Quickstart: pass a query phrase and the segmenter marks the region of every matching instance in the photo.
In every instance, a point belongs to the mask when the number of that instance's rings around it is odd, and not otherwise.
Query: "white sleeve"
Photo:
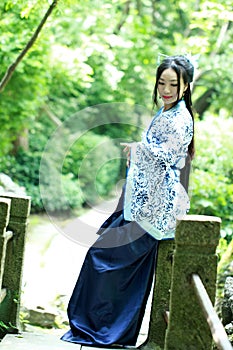
[[[176,111],[175,115],[168,113],[163,114],[154,120],[144,137],[142,142],[134,144],[131,151],[131,164],[128,175],[126,187],[124,215],[126,220],[133,220],[139,223],[143,221],[154,222],[163,216],[168,203],[165,203],[165,195],[169,181],[166,177],[170,176],[171,172],[169,169],[177,163],[182,158],[186,157],[188,146],[192,138],[192,121],[191,116],[187,113],[181,113],[184,111]]]

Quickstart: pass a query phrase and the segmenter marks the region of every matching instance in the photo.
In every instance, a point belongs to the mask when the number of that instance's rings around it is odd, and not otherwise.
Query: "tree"
[[[194,106],[201,117],[209,110],[216,114],[221,111],[230,116],[232,112],[232,96],[231,92],[232,78],[229,74],[231,66],[232,19],[230,2],[192,0],[188,2],[182,0],[169,2],[169,9],[166,1],[142,0],[135,1],[123,0],[111,2],[107,0],[96,2],[86,0],[85,2],[65,1],[59,3],[59,16],[54,16],[52,21],[48,21],[40,37],[19,66],[10,85],[1,97],[1,102],[3,133],[5,146],[1,147],[2,152],[8,152],[16,135],[21,133],[28,124],[40,119],[42,123],[47,117],[49,111],[62,121],[76,111],[91,105],[109,102],[123,102],[140,104],[152,109],[151,93],[153,89],[158,52],[169,55],[179,53],[190,52],[194,55],[199,55],[199,68],[194,84]],[[38,24],[38,8],[45,7],[48,1],[34,2],[31,7],[23,1],[8,1],[2,6],[1,25],[1,73],[2,77],[12,61],[16,61],[17,53],[25,47],[32,32]],[[17,96],[19,89],[21,93],[12,106],[12,96]],[[51,132],[49,127],[47,135]]]
[[[159,53],[167,55],[190,53],[199,60],[193,87],[194,106],[200,118],[204,119],[207,114],[232,116],[232,78],[230,74],[232,61],[231,45],[232,39],[232,1],[176,0],[169,1],[169,7],[166,0],[126,0],[112,1],[108,0],[96,1],[86,0],[81,2],[60,0],[56,15],[49,18],[38,39],[18,66],[5,89],[1,94],[0,107],[1,111],[0,120],[1,125],[0,156],[8,155],[14,145],[15,140],[21,137],[25,140],[23,133],[28,130],[29,151],[42,153],[46,143],[57,126],[67,120],[75,113],[87,107],[100,104],[123,102],[130,105],[139,104],[152,111],[153,107],[152,96]],[[26,45],[38,25],[38,11],[47,8],[47,0],[27,2],[21,0],[6,1],[0,8],[1,13],[0,22],[1,28],[0,73],[1,77]],[[116,113],[112,111],[111,115],[106,112],[100,116],[106,123],[91,131],[97,134],[103,134],[112,138],[137,136],[135,129],[127,125],[130,119],[126,113]],[[130,116],[141,123],[142,114]],[[119,123],[110,125],[116,116]]]
[[[31,117],[37,108],[40,98],[46,93],[42,85],[44,85],[42,75],[38,79],[35,75],[35,71],[41,68],[42,62],[39,62],[37,56],[41,54],[42,48],[35,45],[36,40],[49,17],[56,6],[57,6],[58,0],[52,2],[44,16],[29,40],[25,44],[25,32],[28,38],[32,28],[27,27],[30,22],[30,27],[35,25],[38,20],[36,14],[32,12],[38,10],[38,7],[29,4],[27,5],[22,2],[22,8],[19,0],[17,4],[10,1],[6,2],[1,9],[3,15],[1,21],[1,25],[5,27],[1,37],[1,53],[3,65],[0,73],[3,77],[0,83],[0,93],[2,93],[1,100],[2,113],[1,117],[2,123],[2,133],[3,139],[1,153],[3,154],[13,148],[15,153],[19,147],[27,148],[28,144],[27,136],[28,134],[27,130]],[[34,44],[34,48],[29,54],[31,59],[27,57],[27,63],[22,62],[25,57]],[[9,89],[4,92],[4,88],[11,82]],[[37,102],[32,98],[33,94],[37,98]],[[15,40],[12,47],[12,39],[13,35]],[[21,64],[17,72],[15,70],[21,62]],[[11,12],[11,16],[7,17],[8,12]],[[33,13],[32,14],[29,21],[29,13]],[[10,63],[10,59],[15,62]],[[1,74],[5,68],[5,73]],[[20,36],[19,29],[22,31]],[[14,98],[14,104],[11,102]],[[15,71],[13,80],[12,76]]]
[[[34,44],[44,25],[48,18],[51,14],[55,7],[56,7],[59,0],[54,0],[47,11],[45,15],[39,24],[36,30],[28,42],[25,47],[21,52],[16,59],[8,68],[4,76],[0,82],[0,92],[3,91],[3,90],[11,78],[16,68],[33,45]]]

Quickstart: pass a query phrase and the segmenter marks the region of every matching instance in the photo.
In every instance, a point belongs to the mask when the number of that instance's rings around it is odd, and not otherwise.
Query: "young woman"
[[[157,105],[157,95],[162,99],[163,105],[153,119],[142,137],[141,142],[126,145],[125,150],[130,156],[126,185],[115,212],[111,216],[99,229],[101,234],[95,243],[88,251],[68,306],[68,315],[70,323],[70,330],[61,338],[63,340],[88,346],[102,347],[117,346],[135,346],[141,325],[155,270],[157,252],[160,240],[167,239],[173,239],[177,222],[189,210],[189,201],[188,196],[180,181],[180,171],[185,165],[187,158],[192,159],[194,153],[193,132],[193,116],[191,108],[191,97],[190,84],[193,78],[193,67],[189,60],[182,56],[173,56],[165,59],[157,70],[156,82],[154,90],[154,101]]]

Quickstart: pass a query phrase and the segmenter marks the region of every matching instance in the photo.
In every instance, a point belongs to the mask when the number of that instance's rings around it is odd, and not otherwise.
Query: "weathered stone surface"
[[[11,204],[10,211],[10,215],[7,229],[13,232],[13,238],[8,241],[6,251],[4,262],[4,271],[2,280],[2,284],[6,291],[6,296],[0,306],[0,320],[6,324],[10,323],[14,326],[18,328],[21,293],[22,271],[25,245],[27,222],[30,210],[30,197],[22,197],[18,198],[15,194],[10,196],[6,196],[0,197],[6,200],[10,200]]]
[[[2,198],[0,197],[1,204],[0,209],[0,226],[2,230],[4,230],[8,224],[9,221],[10,211],[11,200],[8,198]]]
[[[56,318],[57,315],[51,312],[48,312],[44,310],[40,309],[35,309],[37,310],[29,310],[27,311],[28,313],[27,319],[31,325],[39,326],[41,327],[48,328],[52,328],[55,326],[55,322]]]
[[[233,277],[228,276],[226,279],[224,287],[224,297],[222,303],[222,322],[224,326],[225,326],[232,323],[230,322],[233,322]]]
[[[176,247],[174,257],[171,291],[170,307],[169,324],[165,341],[165,350],[210,350],[212,346],[212,336],[208,325],[198,301],[193,288],[190,282],[192,273],[198,274],[202,281],[213,304],[215,299],[217,260],[215,252],[220,235],[220,219],[214,217],[192,216],[188,216],[180,222],[177,228],[176,235]]]
[[[4,198],[0,198],[0,293],[2,289],[2,284],[4,272],[5,262],[6,250],[8,238],[7,237],[6,228],[8,224],[10,215],[10,210],[11,200],[9,199]]]
[[[154,287],[152,303],[150,323],[149,327],[148,342],[146,349],[149,349],[155,347],[155,345],[159,346],[163,348],[164,346],[165,335],[167,326],[164,315],[169,309],[170,292],[171,284],[172,265],[174,248],[175,248],[175,244],[173,240],[169,240],[165,241],[161,241],[159,244],[159,248],[158,253]]]

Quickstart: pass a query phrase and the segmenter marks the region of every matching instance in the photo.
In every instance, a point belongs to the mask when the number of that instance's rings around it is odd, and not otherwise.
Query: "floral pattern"
[[[164,112],[161,108],[153,119],[148,129],[144,132],[141,142],[133,144],[131,151],[130,169],[127,176],[124,209],[124,216],[127,221],[135,221],[150,234],[157,239],[168,239],[174,237],[177,220],[180,220],[187,212],[190,206],[188,194],[180,182],[180,170],[184,167],[188,149],[190,143],[193,135],[193,123],[192,118],[185,105],[185,103],[182,99],[176,106]]]

